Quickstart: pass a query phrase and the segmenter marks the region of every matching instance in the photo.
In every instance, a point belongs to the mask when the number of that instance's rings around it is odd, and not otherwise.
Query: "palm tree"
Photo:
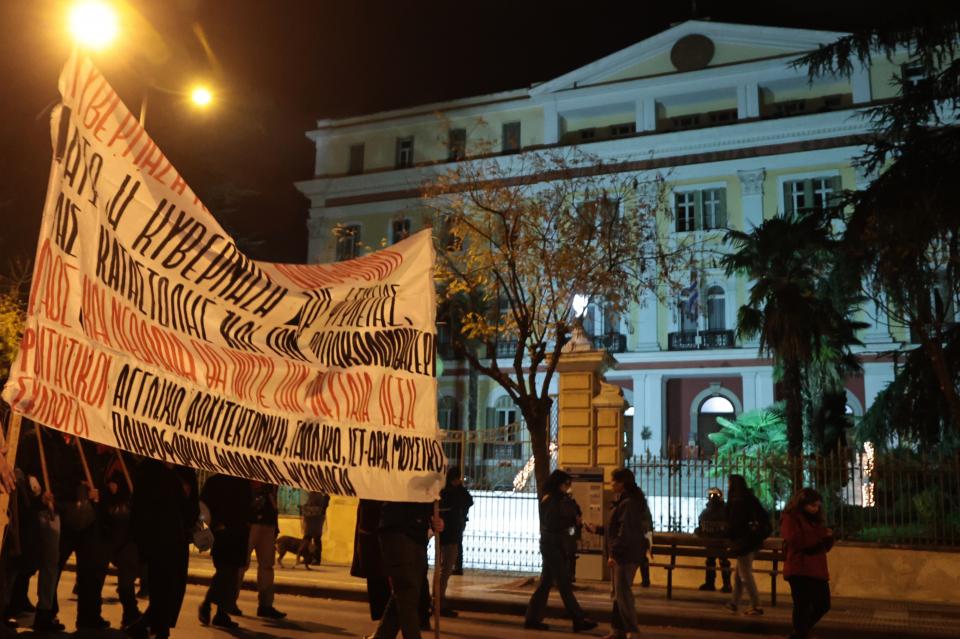
[[[796,461],[803,455],[803,398],[804,374],[810,364],[824,357],[824,349],[836,349],[848,355],[849,345],[856,343],[855,332],[860,325],[849,320],[846,308],[839,308],[830,294],[831,261],[838,244],[832,237],[831,224],[835,211],[825,210],[788,214],[768,220],[748,233],[732,230],[725,237],[735,250],[723,258],[722,262],[728,275],[740,274],[748,276],[753,282],[748,301],[738,312],[738,335],[743,338],[759,337],[760,351],[771,352],[780,372],[784,394],[788,444],[787,453]]]

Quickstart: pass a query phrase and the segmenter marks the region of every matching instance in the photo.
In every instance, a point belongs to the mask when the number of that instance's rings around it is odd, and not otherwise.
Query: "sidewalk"
[[[908,602],[834,598],[832,610],[817,627],[817,636],[826,639],[854,639],[862,636],[880,639],[953,638],[960,636],[960,607]],[[791,609],[789,593],[783,593],[776,608],[766,606],[763,617],[745,617],[733,614],[721,607],[728,595],[675,588],[673,600],[666,600],[665,588],[636,588],[637,608],[642,625],[666,626],[785,636],[789,634]],[[465,575],[451,577],[448,594],[455,608],[462,611],[489,612],[517,615],[519,625],[534,585],[534,577],[512,577],[472,571]],[[276,589],[277,593],[366,602],[365,584],[363,580],[351,577],[347,566],[325,565],[307,570],[300,566],[292,568],[294,557],[287,555],[284,567],[276,570]],[[608,582],[577,581],[576,594],[581,604],[591,617],[605,623],[609,623],[611,608]],[[214,571],[208,554],[200,555],[194,552],[191,556],[190,579],[193,583],[208,583]],[[551,593],[548,617],[565,618],[565,613],[556,591]],[[254,559],[244,578],[244,588],[256,589],[256,563]]]

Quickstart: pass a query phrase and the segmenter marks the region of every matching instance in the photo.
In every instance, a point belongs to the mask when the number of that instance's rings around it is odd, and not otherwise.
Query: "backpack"
[[[762,541],[770,537],[773,531],[773,527],[771,523],[769,514],[758,499],[754,498],[752,518],[748,523],[751,536],[758,541]]]

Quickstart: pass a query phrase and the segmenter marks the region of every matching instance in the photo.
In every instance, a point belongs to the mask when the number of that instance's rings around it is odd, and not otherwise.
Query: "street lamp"
[[[193,103],[197,106],[202,107],[206,107],[210,105],[213,99],[213,94],[206,86],[197,86],[192,89],[190,96]]]
[[[118,33],[118,19],[116,11],[109,5],[98,0],[85,0],[73,6],[69,15],[69,26],[75,40],[81,45],[91,49],[98,50],[104,48],[114,41]]]

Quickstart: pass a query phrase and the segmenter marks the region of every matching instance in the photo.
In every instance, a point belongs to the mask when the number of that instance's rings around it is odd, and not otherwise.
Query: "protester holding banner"
[[[298,555],[304,556],[304,567],[308,569],[311,563],[321,564],[322,558],[322,538],[326,515],[330,500],[329,495],[313,491],[302,491],[300,508],[303,525],[303,535]],[[315,553],[310,552],[310,543],[314,545]]]
[[[197,480],[194,470],[150,459],[143,459],[135,469],[133,477],[135,488],[131,502],[131,530],[141,559],[146,563],[150,577],[149,606],[139,621],[126,629],[127,634],[135,639],[146,639],[152,633],[156,639],[167,639],[177,622],[186,588],[191,534],[199,515]]]
[[[117,569],[117,593],[123,610],[121,624],[124,628],[138,620],[141,615],[137,604],[135,583],[139,566],[138,552],[130,528],[130,517],[132,494],[132,487],[128,482],[120,450],[108,449],[104,483],[106,488],[102,493],[102,511],[106,518],[111,562]]]
[[[279,611],[274,607],[274,575],[275,547],[278,531],[277,486],[251,480],[252,501],[251,505],[249,538],[245,564],[240,577],[241,585],[243,580],[243,575],[249,566],[251,552],[255,551],[258,565],[257,574],[258,608],[256,616],[273,619],[285,618],[287,614]]]
[[[202,488],[200,498],[207,506],[211,515],[211,526],[214,536],[214,542],[211,551],[215,572],[211,584],[199,609],[199,619],[203,625],[212,625],[228,629],[235,629],[240,625],[231,619],[230,614],[237,614],[236,605],[239,589],[239,578],[248,550],[253,493],[249,481],[226,475],[214,475],[205,482]],[[211,618],[211,604],[217,604],[217,613]]]
[[[403,639],[421,639],[421,623],[419,606],[427,569],[426,551],[430,529],[439,535],[444,529],[443,519],[434,516],[432,503],[386,502],[381,506],[379,529],[379,536],[384,571],[390,582],[391,594],[382,618],[372,639],[393,639],[402,632]]]
[[[357,510],[353,556],[350,572],[351,576],[365,578],[371,621],[380,621],[390,597],[390,587],[384,569],[379,537],[380,516],[383,502],[377,500],[359,499]]]

